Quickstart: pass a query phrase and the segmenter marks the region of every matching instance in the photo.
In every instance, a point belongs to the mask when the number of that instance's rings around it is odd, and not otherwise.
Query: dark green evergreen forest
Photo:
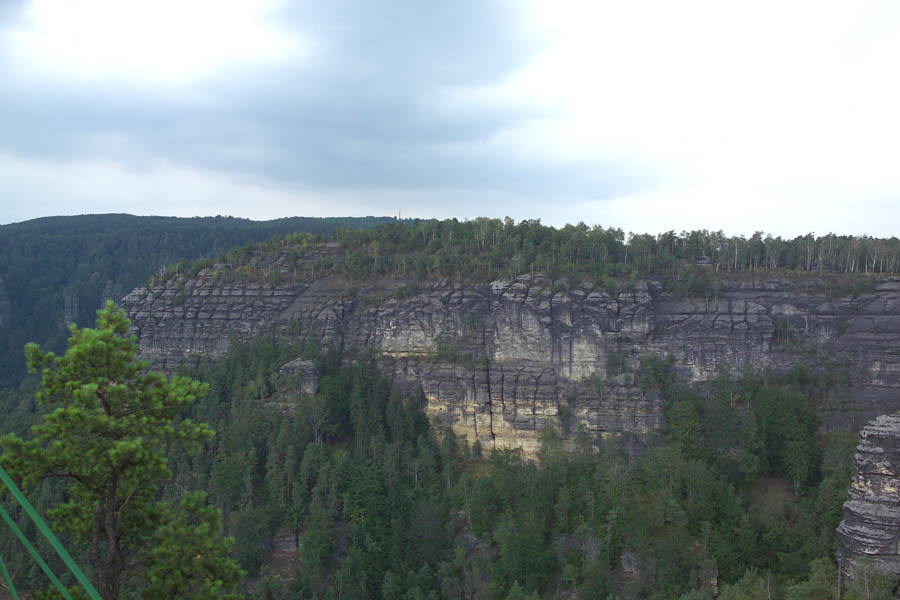
[[[645,356],[634,368],[641,386],[665,399],[666,426],[638,456],[626,454],[614,438],[599,439],[580,429],[569,446],[552,426],[542,431],[539,461],[526,461],[518,451],[486,449],[433,426],[425,417],[421,388],[405,394],[391,386],[368,351],[321,348],[300,330],[289,340],[232,341],[228,355],[183,374],[210,386],[178,418],[207,424],[216,432],[192,450],[166,449],[172,477],[159,494],[172,501],[184,490],[206,490],[208,505],[221,510],[222,529],[235,540],[229,551],[245,574],[239,590],[250,598],[393,599],[667,598],[712,599],[711,581],[717,580],[721,599],[783,598],[793,600],[837,598],[834,534],[849,483],[857,432],[820,428],[818,408],[843,385],[829,370],[803,364],[784,376],[765,371],[736,372],[725,365],[710,384],[695,388],[680,380],[669,357]],[[216,219],[199,219],[209,236],[198,260],[168,266],[143,257],[140,233],[108,240],[101,224],[78,261],[46,266],[47,280],[12,302],[13,312],[47,294],[64,295],[50,283],[99,302],[107,283],[191,274],[207,268],[229,277],[267,277],[273,254],[330,239],[340,244],[313,266],[314,277],[331,275],[349,280],[397,276],[413,287],[417,278],[454,277],[481,281],[539,271],[560,278],[587,278],[613,288],[641,276],[655,276],[678,295],[715,295],[723,278],[763,270],[807,278],[837,295],[859,293],[872,286],[871,273],[894,273],[900,269],[900,241],[836,236],[730,238],[705,231],[626,237],[621,230],[570,226],[558,230],[527,220],[425,221],[383,224],[372,230],[338,229],[329,236],[292,232],[258,244],[227,249],[224,234],[215,233]],[[0,432],[24,436],[51,408],[37,403],[38,381],[28,377],[19,388],[0,391]],[[281,393],[278,368],[298,356],[314,362],[320,378],[317,394],[291,393],[288,403],[272,401]],[[8,531],[1,530],[0,552],[22,589],[45,588],[46,580]],[[35,231],[29,243],[0,229],[3,254],[43,248],[40,235],[47,236],[47,258],[81,249],[74,234]],[[48,350],[59,341],[36,315],[33,321],[4,323],[9,356],[33,326]],[[68,490],[57,480],[26,490],[43,515],[68,499]],[[890,598],[889,585],[873,574],[864,590],[851,583],[842,598]],[[37,262],[2,273],[8,294],[38,266]],[[169,243],[146,233],[157,259],[192,258],[189,251],[168,258]],[[272,553],[276,539],[296,549],[297,560],[283,561]],[[75,557],[90,566],[88,547],[69,538]],[[132,262],[104,263],[102,257],[117,249]],[[182,232],[187,245],[203,236],[189,227]],[[58,314],[52,301],[32,315]],[[7,363],[9,381],[25,361]]]
[[[602,441],[580,431],[574,449],[564,449],[556,429],[543,430],[539,463],[525,461],[517,451],[474,448],[448,431],[435,431],[423,417],[421,390],[402,398],[379,373],[372,357],[364,354],[348,365],[332,350],[317,359],[323,377],[319,395],[300,399],[292,415],[263,408],[258,399],[272,393],[273,372],[287,357],[320,355],[302,343],[283,347],[265,339],[237,345],[225,360],[198,373],[213,390],[194,415],[219,431],[214,448],[187,469],[225,510],[243,569],[260,580],[253,593],[256,598],[651,598],[711,598],[707,583],[717,570],[724,598],[755,598],[754,586],[769,586],[777,598],[831,598],[836,584],[834,532],[849,483],[856,432],[819,432],[814,399],[821,397],[823,381],[801,367],[782,379],[765,372],[732,373],[726,366],[707,391],[694,390],[677,380],[671,359],[647,356],[637,369],[644,386],[657,389],[665,397],[668,428],[639,459],[624,455],[614,440]],[[295,572],[275,572],[264,562],[268,545],[277,530],[292,530],[300,541],[300,568]]]
[[[207,490],[213,505],[222,509],[227,533],[235,538],[233,554],[247,574],[245,591],[255,598],[710,598],[709,580],[717,573],[723,598],[831,598],[835,592],[834,534],[848,486],[856,432],[819,432],[815,408],[828,382],[802,367],[781,378],[766,372],[733,373],[725,366],[707,390],[694,389],[677,380],[671,359],[648,355],[637,368],[642,385],[659,391],[666,400],[667,428],[638,459],[621,453],[615,440],[599,440],[580,430],[574,448],[565,449],[555,428],[543,430],[539,464],[524,460],[517,451],[474,448],[448,431],[437,431],[425,420],[421,390],[402,397],[379,372],[371,354],[343,357],[333,350],[323,351],[303,339],[278,345],[269,338],[234,344],[230,353],[215,365],[203,365],[194,376],[210,385],[210,393],[183,416],[210,424],[217,433],[200,451],[169,456],[179,487]],[[296,406],[287,413],[265,401],[275,392],[277,367],[298,355],[315,360],[322,378],[317,395],[296,397]],[[34,401],[25,390],[3,396],[4,426],[22,430],[36,418]],[[268,559],[276,532],[288,532],[299,546],[299,566],[277,566]],[[15,558],[12,570],[26,582],[38,583],[41,576],[5,534],[0,551]],[[44,511],[58,501],[59,489],[44,484],[35,499]]]
[[[180,218],[168,217],[141,217],[119,214],[42,218],[0,227],[0,388],[17,385],[26,372],[22,349],[27,342],[38,342],[48,350],[61,351],[68,334],[63,320],[81,325],[92,325],[96,311],[106,299],[118,300],[152,275],[163,272],[168,264],[217,254],[231,248],[268,239],[275,235],[293,232],[328,235],[337,227],[371,227],[392,219],[384,217],[345,218],[288,218],[259,222],[231,217]]]

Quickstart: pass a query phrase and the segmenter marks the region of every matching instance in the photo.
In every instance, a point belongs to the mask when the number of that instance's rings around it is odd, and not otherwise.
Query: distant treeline
[[[701,293],[710,287],[710,280],[726,274],[771,270],[836,275],[900,273],[900,239],[829,235],[816,237],[813,233],[787,240],[758,232],[749,238],[704,230],[678,233],[626,235],[622,229],[570,224],[560,229],[542,225],[539,220],[520,221],[479,218],[473,221],[443,220],[389,222],[369,230],[337,228],[329,237],[292,234],[254,246],[248,246],[221,253],[216,261],[233,272],[244,266],[243,274],[255,274],[264,266],[267,279],[272,274],[272,253],[286,254],[288,261],[281,260],[280,271],[298,273],[299,247],[327,240],[341,243],[339,249],[303,268],[314,276],[338,274],[353,279],[383,276],[422,278],[435,277],[456,277],[483,282],[537,271],[553,277],[588,278],[595,279],[649,277],[673,278],[685,284],[684,293]],[[193,272],[213,264],[212,259],[193,265]],[[189,271],[191,266],[182,265],[181,273]]]
[[[341,218],[287,218],[268,221],[254,221],[231,217],[182,218],[168,217],[142,217],[120,214],[42,218],[0,227],[0,387],[16,385],[26,371],[23,350],[25,342],[34,341],[49,350],[61,350],[68,335],[63,320],[80,324],[93,323],[96,311],[106,297],[117,300],[152,275],[163,271],[166,265],[176,261],[214,255],[234,246],[262,241],[276,235],[300,231],[327,235],[336,227],[370,227],[392,220],[388,217]]]
[[[554,274],[577,273],[595,276],[652,275],[671,272],[683,263],[707,264],[716,271],[742,271],[764,269],[849,273],[895,273],[900,271],[900,239],[828,235],[817,237],[812,233],[787,240],[758,232],[751,237],[727,237],[722,232],[696,231],[678,233],[671,231],[659,234],[626,235],[621,228],[589,227],[583,223],[555,229],[532,219],[516,223],[509,218],[466,221],[417,221],[410,226],[391,222],[369,231],[336,230],[333,237],[343,243],[354,260],[362,255],[375,271],[387,271],[383,266],[398,256],[395,268],[410,270],[401,255],[418,251],[439,261],[429,266],[445,274],[488,271],[501,275],[504,268],[516,274],[532,270]]]

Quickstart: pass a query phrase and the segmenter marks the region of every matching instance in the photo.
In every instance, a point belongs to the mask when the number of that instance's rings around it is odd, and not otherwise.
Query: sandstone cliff
[[[878,417],[860,431],[860,440],[854,460],[855,475],[850,487],[848,500],[843,507],[844,518],[837,529],[838,545],[838,560],[844,576],[853,577],[861,559],[868,559],[873,567],[882,573],[900,577],[900,415],[892,414]]]
[[[414,284],[392,280],[347,283],[333,278],[298,277],[296,273],[280,272],[276,261],[269,282],[229,283],[221,268],[206,270],[194,279],[179,279],[132,291],[123,301],[139,339],[141,355],[165,371],[226,352],[231,335],[246,339],[263,334],[288,337],[294,330],[313,334],[323,344],[349,349],[375,348],[385,371],[401,386],[420,382],[428,399],[428,414],[472,440],[534,451],[540,429],[548,422],[571,434],[580,426],[632,446],[662,425],[662,402],[656,393],[642,391],[638,367],[641,354],[672,354],[680,371],[695,382],[710,379],[725,360],[734,368],[770,366],[783,371],[803,361],[825,372],[835,391],[822,403],[827,425],[858,425],[878,414],[898,410],[900,380],[900,278],[884,279],[869,294],[839,298],[822,289],[816,278],[765,277],[726,281],[714,300],[676,299],[656,281],[639,281],[615,293],[588,284],[553,281],[539,275],[472,285],[445,280]]]

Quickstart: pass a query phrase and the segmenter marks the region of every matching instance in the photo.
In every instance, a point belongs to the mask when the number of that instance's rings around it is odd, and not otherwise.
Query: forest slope
[[[164,272],[167,264],[218,254],[235,246],[262,241],[276,235],[297,232],[328,234],[336,227],[371,227],[392,219],[385,217],[346,218],[288,218],[258,222],[230,217],[186,218],[164,217],[142,217],[123,214],[49,217],[0,226],[0,388],[17,385],[25,371],[22,349],[26,342],[35,341],[50,350],[61,351],[68,335],[66,324],[91,324],[104,299],[118,299],[151,275]]]

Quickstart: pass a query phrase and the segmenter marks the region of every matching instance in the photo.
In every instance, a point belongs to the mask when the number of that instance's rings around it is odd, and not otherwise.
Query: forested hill
[[[830,234],[816,237],[813,233],[787,240],[758,232],[749,238],[702,230],[678,233],[627,235],[620,229],[571,224],[558,229],[533,220],[520,221],[479,218],[473,221],[443,220],[388,222],[371,229],[336,229],[312,265],[304,255],[316,239],[307,234],[292,234],[218,255],[215,266],[227,277],[257,278],[280,272],[293,272],[295,276],[301,268],[316,277],[337,275],[356,280],[382,276],[425,279],[452,277],[474,282],[486,282],[498,279],[514,280],[520,274],[540,272],[552,278],[590,279],[608,286],[622,280],[651,277],[662,280],[678,294],[702,296],[714,293],[719,279],[726,274],[767,271],[804,273],[820,275],[824,286],[840,286],[836,293],[861,291],[843,287],[867,284],[855,275],[900,273],[900,240]],[[215,263],[210,259],[192,264],[171,265],[165,276],[169,277],[211,266]]]
[[[144,217],[120,214],[51,217],[0,226],[0,388],[16,385],[26,371],[23,350],[25,342],[35,341],[48,350],[61,350],[68,334],[63,323],[91,324],[95,318],[95,312],[104,298],[118,299],[169,263],[216,254],[239,245],[258,242],[276,235],[298,232],[329,234],[337,227],[370,228],[394,219],[387,217],[334,218],[293,217],[267,221],[255,221],[230,217],[179,218],[171,217]]]

